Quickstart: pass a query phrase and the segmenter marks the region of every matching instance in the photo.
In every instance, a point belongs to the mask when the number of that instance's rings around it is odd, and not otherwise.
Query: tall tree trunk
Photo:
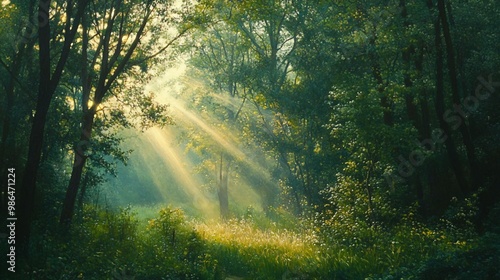
[[[79,210],[83,209],[83,206],[86,194],[89,181],[89,172],[86,172],[81,184],[81,190],[78,197],[77,206]]]
[[[457,67],[455,61],[455,52],[452,40],[446,12],[445,4],[444,0],[438,0],[438,6],[439,16],[441,23],[446,46],[448,70],[451,82],[452,98],[454,106],[461,106],[458,79]],[[476,165],[476,158],[474,148],[465,117],[459,113],[458,115],[462,121],[459,127],[466,150],[468,160],[473,178],[477,179],[478,169]],[[468,186],[461,191],[467,193],[476,189],[476,187],[471,188],[470,190]],[[474,182],[472,185],[475,186]]]
[[[22,244],[28,247],[31,223],[33,218],[33,211],[35,202],[36,180],[43,144],[43,139],[46,119],[51,100],[55,87],[51,85],[50,44],[50,24],[48,23],[49,15],[50,0],[39,1],[39,27],[38,31],[39,43],[39,66],[40,70],[39,75],[38,98],[29,141],[29,149],[20,194],[20,218],[19,237]]]
[[[38,95],[36,109],[30,134],[28,155],[24,171],[20,194],[20,204],[21,206],[19,214],[20,218],[19,235],[20,244],[24,244],[23,252],[27,253],[27,248],[29,244],[29,237],[35,202],[36,186],[36,180],[42,152],[45,126],[47,115],[53,95],[58,85],[70,53],[71,47],[79,25],[81,17],[87,5],[88,0],[77,0],[77,11],[73,18],[73,1],[68,1],[66,9],[66,14],[67,20],[65,24],[64,43],[52,77],[51,72],[50,40],[51,40],[49,16],[50,6],[50,0],[39,0],[38,24],[39,56],[39,78]]]
[[[418,117],[418,110],[416,105],[415,105],[413,93],[411,89],[413,86],[413,82],[410,74],[411,58],[415,51],[415,46],[411,43],[403,48],[402,52],[403,66],[404,67],[403,72],[404,86],[407,90],[405,97],[405,103],[409,120],[413,123],[414,127],[419,131],[421,137],[421,128]],[[408,20],[408,15],[405,0],[400,0],[401,16],[403,19],[403,26],[405,30],[409,28],[410,24]]]
[[[444,108],[445,104],[444,97],[444,75],[443,73],[444,69],[443,52],[441,40],[440,22],[436,20],[435,27],[435,37],[436,59],[436,111],[439,123],[441,128],[444,133],[445,140],[445,144],[449,160],[461,191],[467,190],[467,183],[460,163],[460,159],[457,152],[455,144],[452,138],[451,130],[444,118],[445,111]]]
[[[369,57],[371,61],[372,65],[372,74],[377,84],[377,90],[380,95],[380,104],[383,110],[383,121],[385,125],[392,126],[393,124],[393,115],[390,101],[385,90],[384,80],[382,76],[381,67],[377,60],[375,53],[376,45],[376,31],[374,31],[370,40],[370,44],[373,49],[370,53]]]
[[[429,123],[423,124],[424,120],[420,121],[417,106],[415,102],[414,94],[416,93],[413,89],[413,82],[410,74],[412,55],[416,53],[414,44],[411,44],[403,49],[402,54],[403,64],[404,68],[403,72],[404,86],[407,90],[405,94],[405,102],[408,118],[417,130],[419,135],[420,140],[426,139],[430,139],[430,131],[429,136],[425,136],[426,132],[424,126],[428,127]],[[413,180],[413,184],[415,188],[415,192],[419,203],[419,211],[425,215],[424,187],[421,181],[423,173],[419,168]],[[403,26],[405,30],[409,28],[410,24],[408,17],[407,9],[405,0],[400,0],[401,16],[403,19]],[[420,75],[422,69],[418,69],[419,65],[421,68],[421,62],[416,62],[417,71]],[[414,60],[419,60],[423,57],[418,57]],[[429,121],[427,118],[425,121]],[[426,112],[427,116],[428,112]]]
[[[218,185],[218,194],[220,210],[221,219],[226,221],[229,217],[228,191],[228,180],[229,166],[230,164],[229,159],[226,165],[225,171],[223,168],[224,167],[223,162],[223,153],[221,152],[220,158]]]
[[[121,8],[122,1],[118,1],[109,11],[109,16],[106,20],[106,28],[100,36],[98,46],[94,54],[94,58],[89,65],[87,61],[87,44],[83,43],[82,54],[82,71],[81,76],[83,92],[82,95],[82,108],[83,114],[82,127],[83,127],[78,145],[75,150],[74,162],[71,177],[67,188],[60,219],[60,223],[66,227],[70,225],[73,215],[84,167],[88,157],[85,153],[90,140],[94,124],[95,115],[98,107],[103,101],[105,96],[119,76],[130,66],[129,63],[145,32],[146,27],[154,10],[155,3],[148,1],[145,14],[141,17],[139,27],[135,32],[132,42],[125,48],[123,43],[125,32],[126,21],[132,18],[127,18],[128,14],[117,13]],[[89,42],[88,26],[90,22],[83,13],[81,14],[83,35],[81,39],[85,42]],[[99,69],[96,75],[95,88],[92,87],[93,83],[92,78],[89,72],[93,71],[98,59],[100,62]],[[182,32],[158,52],[147,58],[151,58],[162,52],[183,34]],[[93,104],[90,109],[87,109],[90,98],[90,94],[93,89],[94,93]],[[110,48],[113,44],[112,39],[116,35],[116,44],[111,52]],[[114,27],[119,26],[117,34],[114,33]]]
[[[83,123],[83,129],[80,135],[80,140],[75,149],[75,153],[72,171],[69,183],[64,200],[60,219],[60,223],[67,226],[71,223],[73,216],[76,200],[83,172],[84,167],[88,157],[87,153],[88,145],[90,145],[90,140],[94,122],[97,104],[96,102],[84,116]]]
[[[426,185],[422,183],[422,181],[427,182],[427,188],[432,190],[436,188],[435,184],[436,172],[434,162],[428,160],[426,169],[422,170],[422,175],[417,182],[417,198],[420,204],[420,210],[422,215],[426,216],[428,208],[425,189]],[[420,127],[419,134],[421,138],[420,140],[428,139],[432,139],[430,124],[431,126],[431,119],[429,106],[430,94],[429,89],[423,87],[420,92],[418,99],[420,106],[416,109],[420,111],[421,120],[420,118]],[[414,63],[417,75],[416,80],[423,80],[423,71],[424,53],[425,53],[423,44],[421,41],[418,45],[417,57],[414,59]]]

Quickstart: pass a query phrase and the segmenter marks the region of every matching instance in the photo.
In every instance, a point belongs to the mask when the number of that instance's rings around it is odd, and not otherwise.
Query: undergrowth
[[[117,211],[86,206],[70,231],[49,229],[57,227],[56,223],[36,226],[38,233],[33,237],[29,261],[21,262],[17,275],[18,279],[224,279],[307,279],[498,279],[500,275],[498,268],[500,248],[500,231],[494,215],[500,214],[500,206],[494,210],[487,226],[487,233],[480,236],[471,228],[466,226],[473,215],[467,215],[470,208],[459,206],[433,223],[423,223],[411,211],[403,215],[399,223],[390,227],[374,224],[365,224],[358,220],[347,223],[332,220],[320,222],[307,219],[296,219],[293,227],[288,216],[283,215],[281,223],[268,218],[263,214],[251,212],[224,222],[202,222],[187,219],[181,210],[168,207],[162,208],[155,218],[142,222],[130,207]]]

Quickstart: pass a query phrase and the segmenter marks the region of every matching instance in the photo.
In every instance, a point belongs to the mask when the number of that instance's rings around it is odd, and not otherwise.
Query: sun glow
[[[259,175],[267,184],[271,184],[271,179],[268,173],[263,171],[261,167],[252,160],[252,154],[245,153],[242,149],[239,148],[238,139],[232,135],[236,135],[236,132],[220,132],[206,122],[200,115],[185,108],[184,104],[179,99],[173,99],[170,103],[174,111],[181,114],[180,119],[184,121],[187,120],[192,124],[201,129],[210,136],[212,140],[216,141],[224,151],[229,153],[237,160],[245,162],[248,167],[250,167],[252,172]],[[220,97],[220,98],[237,105],[237,101],[232,98],[228,98]]]
[[[130,178],[146,188],[151,185],[149,196],[144,196],[144,201],[136,196],[123,197],[124,201],[131,200],[139,200],[143,203],[166,203],[176,207],[180,207],[196,216],[211,219],[219,219],[219,203],[217,193],[217,179],[200,171],[200,168],[215,168],[217,162],[209,163],[204,167],[200,167],[200,160],[217,161],[197,154],[186,148],[192,140],[179,137],[188,131],[192,131],[201,136],[202,145],[207,145],[209,154],[222,151],[230,156],[234,163],[230,169],[228,187],[229,201],[231,212],[235,213],[243,211],[250,206],[258,211],[263,211],[263,203],[266,195],[270,194],[277,184],[271,177],[269,170],[273,164],[271,159],[266,159],[264,151],[256,152],[259,147],[254,147],[241,139],[241,132],[221,120],[210,110],[199,112],[187,103],[185,92],[204,92],[218,104],[229,108],[235,112],[240,109],[247,112],[253,111],[252,102],[244,102],[240,97],[231,97],[223,94],[207,93],[204,82],[183,76],[186,66],[182,65],[166,72],[148,85],[146,90],[156,93],[157,101],[170,106],[169,114],[173,117],[176,125],[162,129],[153,127],[138,137],[131,147],[135,152],[130,164],[135,168],[136,178]],[[128,185],[125,179],[122,184]]]
[[[187,161],[183,161],[181,151],[170,143],[176,137],[167,129],[153,128],[146,132],[146,138],[164,162],[170,169],[170,171],[174,176],[176,181],[181,185],[188,196],[192,198],[193,206],[206,216],[212,218],[218,217],[218,210],[215,206],[200,189],[201,184],[193,175],[192,167],[190,167]],[[155,172],[164,172],[161,170],[155,170]]]
[[[237,159],[240,160],[244,159],[246,156],[239,148],[227,139],[231,137],[226,134],[225,137],[209,125],[201,118],[194,113],[189,111],[182,106],[179,101],[174,103],[172,103],[172,107],[179,112],[191,122],[201,129],[205,132],[224,149]]]

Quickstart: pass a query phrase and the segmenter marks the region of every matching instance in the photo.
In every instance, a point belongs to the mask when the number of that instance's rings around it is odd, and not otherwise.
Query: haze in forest
[[[0,172],[4,183],[0,191],[0,219],[7,222],[0,229],[0,251],[7,268],[0,271],[0,279],[265,279],[500,279],[500,110],[500,32],[500,2],[496,0],[301,1],[291,0],[3,0],[0,11]]]
[[[206,178],[200,171],[203,159],[189,148],[190,143],[186,132],[187,128],[193,128],[240,160],[245,161],[244,172],[253,174],[238,174],[236,170],[229,183],[229,198],[231,209],[237,213],[244,213],[249,208],[259,212],[263,211],[262,201],[266,199],[261,197],[267,195],[262,191],[262,180],[251,180],[257,176],[265,181],[266,188],[277,189],[277,181],[273,182],[269,173],[259,162],[266,161],[265,157],[256,159],[256,147],[250,148],[246,147],[235,138],[218,131],[218,120],[207,115],[202,115],[193,108],[189,109],[185,104],[190,101],[183,99],[183,92],[192,91],[192,87],[202,87],[203,83],[187,76],[185,61],[180,61],[176,67],[167,70],[153,79],[145,89],[154,93],[158,102],[169,106],[169,113],[174,119],[175,125],[162,128],[151,128],[143,133],[137,130],[130,130],[123,132],[125,140],[122,146],[123,150],[133,150],[126,164],[119,164],[117,170],[118,176],[109,176],[103,187],[101,202],[114,208],[132,206],[139,212],[145,208],[155,209],[165,205],[182,208],[189,216],[216,221],[219,217],[219,203],[217,195],[217,187],[214,181],[217,176],[217,167],[213,166],[213,178]],[[237,100],[213,93],[213,101],[223,106],[238,107]],[[209,87],[203,90],[210,92]]]

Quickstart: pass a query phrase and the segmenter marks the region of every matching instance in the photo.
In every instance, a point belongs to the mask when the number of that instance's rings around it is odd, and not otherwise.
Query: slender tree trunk
[[[428,112],[422,112],[422,120],[419,119],[418,108],[415,102],[414,94],[416,93],[413,88],[413,82],[411,78],[410,71],[412,63],[412,55],[415,55],[415,46],[411,44],[402,50],[402,56],[404,68],[403,81],[404,85],[407,90],[405,97],[405,102],[408,118],[417,130],[419,135],[420,140],[426,139],[430,139],[430,131],[428,132],[428,136],[426,136],[425,126],[429,126]],[[424,187],[421,181],[424,173],[419,169],[414,177],[413,182],[417,199],[419,203],[419,211],[425,215]],[[408,17],[407,9],[405,0],[400,0],[401,15],[403,19],[403,26],[405,30],[409,28],[410,24]],[[415,67],[418,73],[421,74],[421,63],[422,56],[415,58]],[[420,100],[421,104],[428,101],[426,100]],[[424,118],[423,114],[426,114],[426,118]]]
[[[440,24],[438,20],[435,24],[435,37],[436,59],[436,111],[440,126],[444,133],[444,137],[446,137],[445,144],[449,160],[460,188],[462,192],[467,189],[467,184],[456,148],[455,144],[452,138],[451,130],[444,118],[445,111],[444,108],[445,103],[444,98],[444,79],[443,70],[444,72],[443,52],[441,40]]]
[[[439,16],[441,23],[446,46],[448,70],[451,82],[452,98],[454,106],[461,106],[460,95],[459,90],[457,69],[455,61],[455,52],[452,40],[446,12],[445,4],[444,0],[438,0],[438,6]],[[459,127],[466,150],[468,161],[471,169],[472,177],[476,180],[478,172],[478,169],[476,165],[476,157],[472,140],[469,130],[467,126],[465,117],[460,113],[457,115],[461,118],[461,123]],[[463,190],[466,194],[476,189],[475,187],[471,188],[470,190],[468,186]],[[475,186],[474,182],[472,186]]]
[[[115,81],[127,68],[131,58],[139,44],[146,27],[154,8],[153,2],[147,1],[147,10],[143,16],[129,48],[124,48],[123,41],[125,34],[123,29],[126,21],[130,18],[125,18],[123,14],[119,17],[117,11],[120,9],[121,1],[120,1],[109,11],[110,15],[106,22],[106,28],[101,35],[94,58],[90,65],[87,62],[87,43],[82,49],[82,71],[81,75],[83,92],[82,96],[83,126],[78,145],[75,150],[75,157],[71,176],[64,201],[60,219],[60,223],[67,226],[71,223],[82,176],[85,165],[88,157],[86,150],[90,140],[94,124],[95,115],[99,106]],[[89,41],[89,35],[87,31],[89,23],[85,15],[81,12],[83,34],[82,39],[85,43]],[[92,79],[89,74],[90,71],[94,71],[94,67],[98,56],[100,61],[98,73],[96,76],[95,89],[92,87]],[[94,90],[93,106],[89,109],[87,108],[91,90]],[[115,49],[111,52],[109,47],[113,45],[111,38],[117,35]],[[113,29],[118,23],[120,32],[114,36]],[[124,53],[123,58],[119,60],[120,55]],[[180,36],[174,38],[176,41]],[[160,51],[165,51],[165,47]]]
[[[14,105],[14,95],[15,81],[19,74],[23,57],[24,51],[24,46],[16,54],[12,65],[10,71],[10,75],[8,83],[6,89],[5,88],[6,98],[4,108],[4,113],[5,115],[3,120],[1,141],[0,144],[1,145],[0,150],[4,155],[8,155],[7,150],[7,144],[10,133],[11,117],[12,113],[12,109]],[[1,160],[7,162],[11,159],[7,157],[0,159]]]
[[[430,111],[428,101],[429,95],[427,89],[423,89],[421,94],[420,103],[421,121],[422,135],[423,139],[432,139],[430,126],[431,122]],[[417,187],[417,196],[419,200],[421,207],[422,213],[425,215],[428,211],[428,205],[424,189],[426,184],[422,184],[419,180]],[[427,163],[428,167],[426,173],[425,171],[427,185],[429,189],[435,189],[436,187],[435,181],[432,179],[437,176],[433,161]]]
[[[48,23],[49,15],[50,0],[42,1],[39,2],[39,27],[38,31],[39,41],[39,66],[40,70],[39,77],[38,96],[37,103],[29,140],[29,149],[20,194],[20,218],[19,237],[22,244],[28,247],[31,223],[33,218],[33,211],[35,202],[36,180],[43,144],[44,129],[48,111],[55,88],[51,83],[50,46],[50,24]]]
[[[79,194],[77,204],[79,210],[83,209],[83,206],[87,190],[88,183],[89,179],[89,174],[90,173],[86,172],[81,184],[81,190]]]
[[[229,167],[230,163],[229,160],[226,164],[226,167],[224,171],[223,166],[223,153],[221,152],[220,158],[218,187],[218,193],[221,219],[226,221],[229,217],[229,213],[228,192],[228,179]]]
[[[299,180],[292,169],[289,162],[288,163],[287,155],[283,148],[279,147],[280,160],[280,164],[285,167],[286,167],[288,178],[288,182],[290,186],[292,189],[292,193],[295,204],[295,209],[296,207],[297,214],[302,214],[303,210],[303,207],[300,194],[301,192],[299,189],[299,184],[304,185]]]
[[[426,185],[422,183],[422,181],[427,182],[427,188],[432,190],[436,188],[433,178],[437,177],[434,163],[428,160],[427,164],[428,168],[424,169],[420,178],[417,182],[417,198],[420,204],[420,211],[425,217],[428,211],[428,206],[425,189]],[[425,139],[432,139],[430,124],[431,126],[431,119],[429,106],[430,94],[428,88],[422,88],[418,99],[420,105],[418,109],[421,117],[419,134],[422,140]],[[418,49],[418,54],[415,59],[414,63],[417,75],[417,80],[423,80],[423,74],[424,48],[422,43],[420,43]]]
[[[88,146],[90,142],[95,116],[97,104],[94,104],[84,116],[83,125],[83,129],[80,136],[80,140],[75,149],[75,153],[72,171],[69,183],[64,200],[60,219],[60,223],[67,226],[71,223],[73,216],[76,200],[85,164],[88,157],[87,152]]]
[[[407,90],[405,97],[405,101],[408,117],[413,124],[416,129],[420,131],[420,127],[418,119],[418,111],[416,106],[414,102],[414,98],[412,94],[411,89],[413,86],[413,82],[410,75],[411,56],[415,53],[415,48],[412,43],[404,48],[402,52],[403,66],[404,67],[403,71],[404,85]],[[405,0],[400,0],[401,15],[403,19],[403,26],[406,30],[410,25],[407,12]]]
[[[78,9],[72,20],[73,1],[68,1],[68,6],[66,9],[67,20],[65,24],[64,42],[59,59],[51,77],[51,66],[50,43],[51,38],[50,29],[50,20],[49,13],[51,4],[50,0],[39,0],[38,24],[39,56],[39,79],[37,103],[30,134],[28,156],[26,161],[20,193],[20,203],[21,207],[19,213],[20,218],[19,233],[19,241],[25,246],[21,250],[27,253],[31,224],[33,219],[36,190],[36,180],[40,162],[43,145],[45,125],[48,112],[53,95],[58,85],[70,53],[71,47],[79,25],[81,17],[89,0],[77,0]]]
[[[393,116],[392,112],[391,103],[385,91],[385,87],[380,65],[377,60],[375,53],[372,50],[369,56],[372,63],[372,74],[374,78],[377,83],[377,90],[380,95],[380,104],[383,109],[383,120],[385,125],[392,126],[393,124]],[[376,47],[376,35],[374,30],[371,40],[370,38],[370,44],[373,49],[377,48]]]

